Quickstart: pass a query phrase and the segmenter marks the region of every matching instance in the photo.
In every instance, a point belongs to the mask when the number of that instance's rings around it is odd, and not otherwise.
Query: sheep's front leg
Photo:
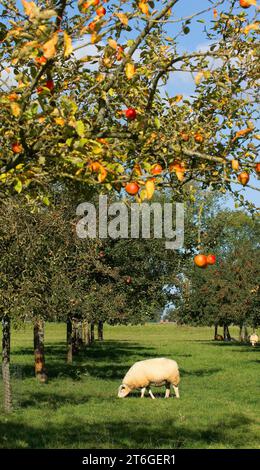
[[[167,384],[166,387],[165,398],[169,398],[170,396],[170,385]]]
[[[155,397],[152,392],[150,388],[149,389],[149,394],[153,400],[154,398],[155,400]]]
[[[146,391],[146,387],[143,387],[141,390],[141,398],[144,398],[145,392]]]
[[[176,396],[176,398],[180,398],[178,386],[174,386],[173,384],[174,391]]]

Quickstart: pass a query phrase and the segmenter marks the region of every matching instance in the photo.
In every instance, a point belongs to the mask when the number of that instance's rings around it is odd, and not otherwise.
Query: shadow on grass
[[[142,347],[138,344],[134,343],[117,341],[105,341],[101,343],[97,342],[92,346],[83,348],[74,358],[73,364],[66,364],[65,359],[66,350],[64,342],[53,345],[47,345],[45,349],[48,374],[49,379],[61,378],[71,378],[72,380],[77,381],[89,376],[104,379],[121,381],[123,377],[131,365],[136,361],[151,358],[158,357],[158,355],[152,347]],[[18,379],[30,378],[34,378],[33,357],[31,348],[17,348],[13,355],[25,355],[32,361],[29,363],[17,363],[12,364],[12,376]],[[220,368],[204,369],[206,368],[189,371],[181,369],[181,375],[188,375],[200,377],[211,375],[220,371]],[[177,354],[176,359],[179,357],[192,357],[192,354]]]
[[[253,421],[241,413],[237,413],[205,426],[198,425],[192,429],[191,424],[176,424],[173,420],[165,419],[160,422],[142,423],[127,421],[105,421],[101,423],[89,424],[87,418],[66,420],[59,424],[54,424],[50,422],[35,426],[28,425],[12,419],[7,422],[0,423],[0,448],[19,448],[23,447],[34,448],[51,448],[55,447],[66,448],[128,448],[169,448],[173,449],[195,447],[206,448],[210,446],[232,448],[241,448],[250,446],[250,442],[253,443],[257,442],[257,435],[249,428]]]
[[[48,393],[36,391],[35,393],[27,393],[25,399],[21,399],[17,404],[18,408],[28,408],[33,407],[39,409],[47,407],[50,410],[57,410],[59,407],[69,405],[80,405],[86,403],[89,399],[85,396],[80,397],[75,397],[75,394],[60,394],[49,392]]]

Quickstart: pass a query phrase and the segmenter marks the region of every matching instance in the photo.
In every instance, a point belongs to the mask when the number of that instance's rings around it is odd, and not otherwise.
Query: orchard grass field
[[[1,408],[0,423],[0,448],[7,448],[209,448],[260,448],[260,403],[259,384],[260,347],[255,348],[237,343],[214,342],[212,328],[195,328],[170,324],[149,324],[142,326],[105,326],[105,339],[103,343],[96,342],[93,346],[82,351],[71,366],[65,365],[65,324],[46,324],[46,359],[49,376],[49,384],[39,384],[34,377],[32,342],[32,329],[29,324],[22,330],[12,332],[12,383],[14,399],[14,412],[10,415],[4,415]],[[137,392],[125,399],[117,399],[117,389],[126,371],[135,361],[164,355],[177,360],[181,370],[180,400],[172,397],[168,400],[163,399],[164,388],[153,389],[157,398],[153,400],[147,397],[141,401]],[[231,335],[237,337],[237,328],[231,328]]]

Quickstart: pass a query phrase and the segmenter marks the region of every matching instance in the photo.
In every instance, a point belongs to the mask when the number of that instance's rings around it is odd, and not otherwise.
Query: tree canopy
[[[242,8],[239,1],[208,1],[187,17],[175,17],[175,7],[183,0],[128,2],[124,1],[105,2],[89,0],[26,1],[20,2],[1,0],[0,5],[2,20],[0,26],[1,42],[0,123],[0,178],[1,194],[25,191],[30,198],[40,195],[48,205],[49,183],[60,181],[80,182],[92,190],[120,190],[129,182],[136,182],[137,199],[151,198],[155,188],[169,187],[176,194],[180,194],[186,186],[187,197],[195,197],[189,183],[196,180],[200,186],[238,194],[232,183],[246,185],[251,174],[260,172],[256,162],[258,133],[256,129],[257,73],[258,64],[256,38],[259,27],[255,0],[248,0],[248,9]],[[190,72],[194,78],[195,90],[192,97],[177,95],[168,88],[167,83],[175,72]],[[192,30],[194,22],[200,22],[208,46],[203,50],[186,50],[181,41]],[[202,16],[206,12],[212,13],[212,20],[206,23]]]

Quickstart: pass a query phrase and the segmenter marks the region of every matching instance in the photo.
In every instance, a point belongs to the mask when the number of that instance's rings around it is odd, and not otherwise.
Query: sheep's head
[[[130,392],[131,390],[129,386],[125,384],[121,384],[123,385],[120,385],[118,392],[118,396],[119,398],[123,398],[127,396]]]

